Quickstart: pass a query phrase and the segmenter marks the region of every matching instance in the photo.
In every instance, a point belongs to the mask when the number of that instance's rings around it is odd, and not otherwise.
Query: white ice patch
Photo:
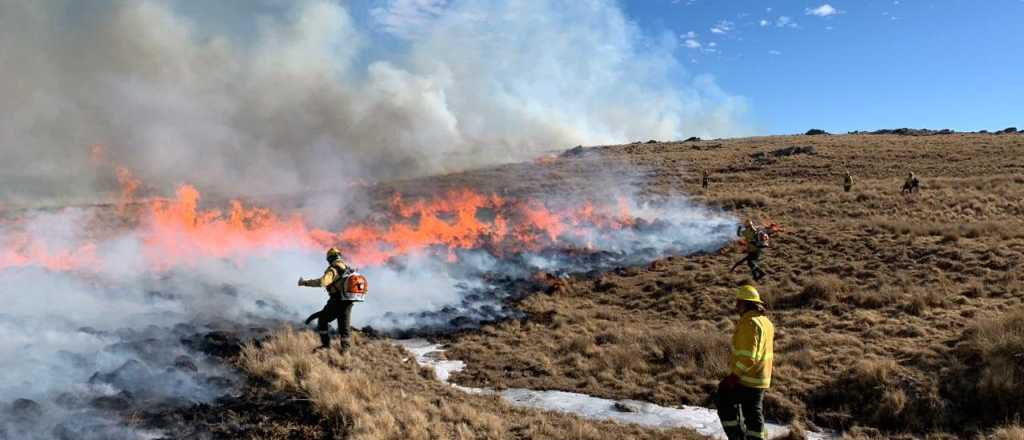
[[[497,394],[510,403],[517,406],[570,413],[592,420],[608,420],[657,428],[688,428],[705,435],[720,439],[726,438],[715,411],[707,408],[693,406],[667,407],[647,402],[628,400],[619,401],[595,397],[583,394],[559,391],[543,391],[513,388],[498,392],[487,388],[464,387],[449,382],[450,375],[463,370],[466,366],[463,361],[445,359],[443,346],[421,339],[394,340],[394,342],[412,352],[419,364],[433,368],[438,380],[464,391],[475,394]],[[769,438],[788,434],[788,427],[768,423],[767,427]],[[813,440],[835,438],[828,434],[808,431],[807,438]]]

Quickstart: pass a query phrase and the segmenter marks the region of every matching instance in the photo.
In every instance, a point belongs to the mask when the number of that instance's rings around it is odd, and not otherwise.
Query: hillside
[[[1024,261],[1024,135],[957,134],[937,136],[860,135],[772,137],[678,143],[649,143],[585,149],[577,155],[543,163],[544,172],[571,180],[586,163],[626,164],[644,171],[639,187],[649,198],[676,192],[690,193],[695,202],[718,206],[737,217],[777,222],[786,230],[763,259],[771,274],[759,287],[769,298],[777,328],[775,385],[768,397],[767,413],[777,420],[805,419],[818,426],[874,436],[985,432],[1020,417],[1024,408],[1024,327],[1024,293],[1018,276]],[[747,280],[745,266],[730,274],[729,266],[743,256],[734,249],[715,255],[667,258],[643,267],[630,267],[593,278],[578,277],[558,282],[517,304],[529,318],[498,323],[451,338],[453,357],[467,361],[469,368],[453,380],[466,385],[578,391],[605,397],[647,400],[664,404],[704,404],[726,367],[724,350],[732,324],[730,291]],[[899,194],[904,176],[911,170],[922,178],[923,190],[911,197]],[[813,147],[813,153],[776,157],[771,152],[789,147]],[[845,194],[839,185],[845,169],[857,180],[853,191]],[[699,187],[699,169],[709,169],[714,181],[706,192]]]

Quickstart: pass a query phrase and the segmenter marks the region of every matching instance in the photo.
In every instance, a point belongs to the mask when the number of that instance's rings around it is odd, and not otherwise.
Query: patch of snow
[[[438,380],[466,392],[477,394],[497,394],[510,403],[517,406],[570,413],[592,420],[612,420],[622,423],[628,423],[657,428],[688,428],[705,435],[720,439],[726,439],[715,410],[694,406],[666,407],[647,402],[628,400],[617,401],[576,393],[557,391],[542,391],[512,388],[499,392],[485,388],[464,387],[449,382],[450,375],[466,368],[463,361],[445,359],[442,346],[422,339],[394,340],[394,342],[412,352],[420,365],[432,367]],[[768,423],[769,438],[788,434],[788,427]],[[812,440],[823,440],[833,437],[824,433],[808,432],[807,437]]]
[[[439,344],[433,344],[426,340],[422,339],[405,339],[393,341],[398,345],[403,347],[415,355],[417,363],[424,366],[428,366],[434,369],[436,378],[443,383],[449,383],[450,374],[462,371],[466,367],[463,361],[455,361],[443,359],[443,351]]]

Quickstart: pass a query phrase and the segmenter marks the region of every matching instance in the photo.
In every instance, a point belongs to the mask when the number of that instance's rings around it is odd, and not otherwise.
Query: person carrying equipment
[[[765,228],[759,228],[755,226],[752,220],[748,220],[745,226],[737,226],[737,236],[743,238],[746,244],[746,256],[733,265],[730,272],[734,272],[739,265],[746,263],[750,269],[752,278],[757,282],[767,274],[760,268],[759,261],[764,248],[768,247],[770,238],[770,231]]]
[[[737,289],[735,308],[740,317],[732,337],[732,354],[730,362],[731,374],[720,382],[715,400],[719,419],[729,440],[739,440],[766,439],[763,405],[764,394],[770,388],[773,360],[774,326],[765,314],[765,308],[755,287],[747,284]]]
[[[306,323],[309,324],[313,319],[317,319],[317,329],[322,345],[315,350],[330,348],[329,323],[334,320],[338,320],[338,328],[340,336],[340,345],[339,349],[343,354],[347,352],[351,344],[351,331],[350,327],[351,311],[353,304],[364,300],[367,289],[367,283],[365,278],[345,263],[341,256],[340,250],[332,247],[326,251],[326,258],[329,265],[321,278],[307,280],[300,277],[298,281],[298,286],[312,287],[323,287],[328,291],[329,299],[323,309],[307,318]]]
[[[702,188],[706,190],[709,188],[710,182],[710,177],[709,172],[705,169],[703,170],[702,171]]]
[[[843,181],[843,184],[844,192],[850,192],[853,186],[853,178],[849,171],[846,171]]]
[[[917,176],[912,172],[910,172],[902,188],[901,193],[906,194],[912,194],[919,191],[920,187],[920,182]]]

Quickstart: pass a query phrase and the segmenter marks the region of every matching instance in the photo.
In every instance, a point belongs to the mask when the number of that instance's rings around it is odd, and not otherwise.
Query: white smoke
[[[116,184],[108,168],[94,166],[91,145],[105,145],[108,160],[135,170],[154,194],[168,194],[177,183],[192,183],[215,196],[288,194],[321,189],[303,209],[317,218],[334,216],[346,203],[338,199],[355,179],[380,180],[510,161],[573,145],[688,136],[717,137],[743,134],[744,101],[721,91],[709,77],[688,77],[673,57],[674,40],[647,36],[610,0],[505,2],[476,0],[382,2],[362,23],[358,12],[330,1],[38,1],[0,0],[0,113],[0,200],[5,205],[109,201]],[[203,379],[227,373],[180,342],[197,324],[224,321],[248,323],[267,318],[295,321],[324,306],[323,290],[295,287],[297,277],[319,276],[324,266],[321,253],[298,248],[195,260],[167,271],[151,271],[144,237],[136,230],[111,230],[91,208],[66,208],[48,212],[21,211],[16,222],[0,221],[0,253],[26,235],[47,255],[76,260],[84,242],[93,242],[94,266],[71,272],[13,265],[0,268],[0,337],[0,438],[28,438],[114,436],[95,427],[109,416],[68,400],[120,395],[206,401],[217,393]],[[356,307],[352,323],[392,330],[446,324],[453,315],[485,319],[503,316],[501,298],[470,298],[495,287],[477,275],[508,270],[571,271],[566,262],[548,255],[532,255],[513,266],[482,252],[467,252],[454,269],[445,260],[419,257],[404,261],[404,267],[365,268],[373,289],[369,301]],[[653,248],[651,255],[712,249],[727,241],[729,220],[686,205],[668,210],[687,213],[657,234],[624,231],[591,244],[620,256],[610,261],[628,263],[627,252]],[[12,403],[21,397],[41,404],[42,414],[26,418]],[[197,371],[165,369],[182,355],[190,357]],[[114,424],[117,439],[139,436]],[[652,210],[649,218],[664,218],[667,212]]]
[[[0,0],[0,61],[5,67],[0,74],[0,177],[0,199],[18,202],[95,200],[97,190],[112,190],[113,182],[89,163],[89,145],[106,145],[110,156],[134,170],[159,192],[188,181],[219,195],[252,195],[341,188],[355,179],[383,180],[520,159],[544,151],[577,145],[687,136],[717,137],[744,134],[744,100],[721,91],[709,76],[688,77],[673,55],[677,43],[670,37],[652,37],[626,18],[614,1],[390,0],[375,7],[361,23],[347,6],[329,1],[276,2],[92,1],[57,0],[42,2]]]
[[[150,399],[205,403],[225,390],[207,384],[209,378],[232,375],[182,341],[221,323],[242,328],[269,320],[297,322],[325,305],[325,291],[296,286],[297,277],[318,277],[325,267],[322,252],[305,247],[306,237],[292,237],[295,247],[249,248],[218,257],[197,255],[156,270],[150,263],[153,248],[145,219],[135,228],[105,224],[108,207],[24,213],[16,222],[0,224],[0,250],[28,252],[31,258],[23,264],[0,251],[0,294],[6,300],[0,319],[0,367],[8,374],[0,375],[0,436],[40,438],[81,437],[100,425],[106,428],[94,437],[143,438],[143,433],[121,427],[116,415],[96,409],[98,398],[128,399],[125,404],[143,408]],[[520,254],[496,255],[482,249],[461,250],[454,262],[446,252],[410,254],[387,265],[362,268],[372,288],[368,299],[354,308],[352,324],[390,332],[459,330],[517,314],[505,301],[523,293],[516,286],[529,286],[531,275],[540,271],[561,275],[639,264],[663,256],[716,250],[730,240],[734,220],[679,200],[653,205],[630,205],[638,223],[618,230],[575,224],[548,249]],[[15,399],[28,399],[42,406],[38,414],[26,416]],[[562,250],[587,248],[601,258],[579,260]],[[48,270],[39,266],[75,263],[88,262],[74,270]],[[47,257],[32,256],[31,249],[19,249],[19,241],[41,247]],[[178,368],[179,357],[185,357],[193,369]]]

